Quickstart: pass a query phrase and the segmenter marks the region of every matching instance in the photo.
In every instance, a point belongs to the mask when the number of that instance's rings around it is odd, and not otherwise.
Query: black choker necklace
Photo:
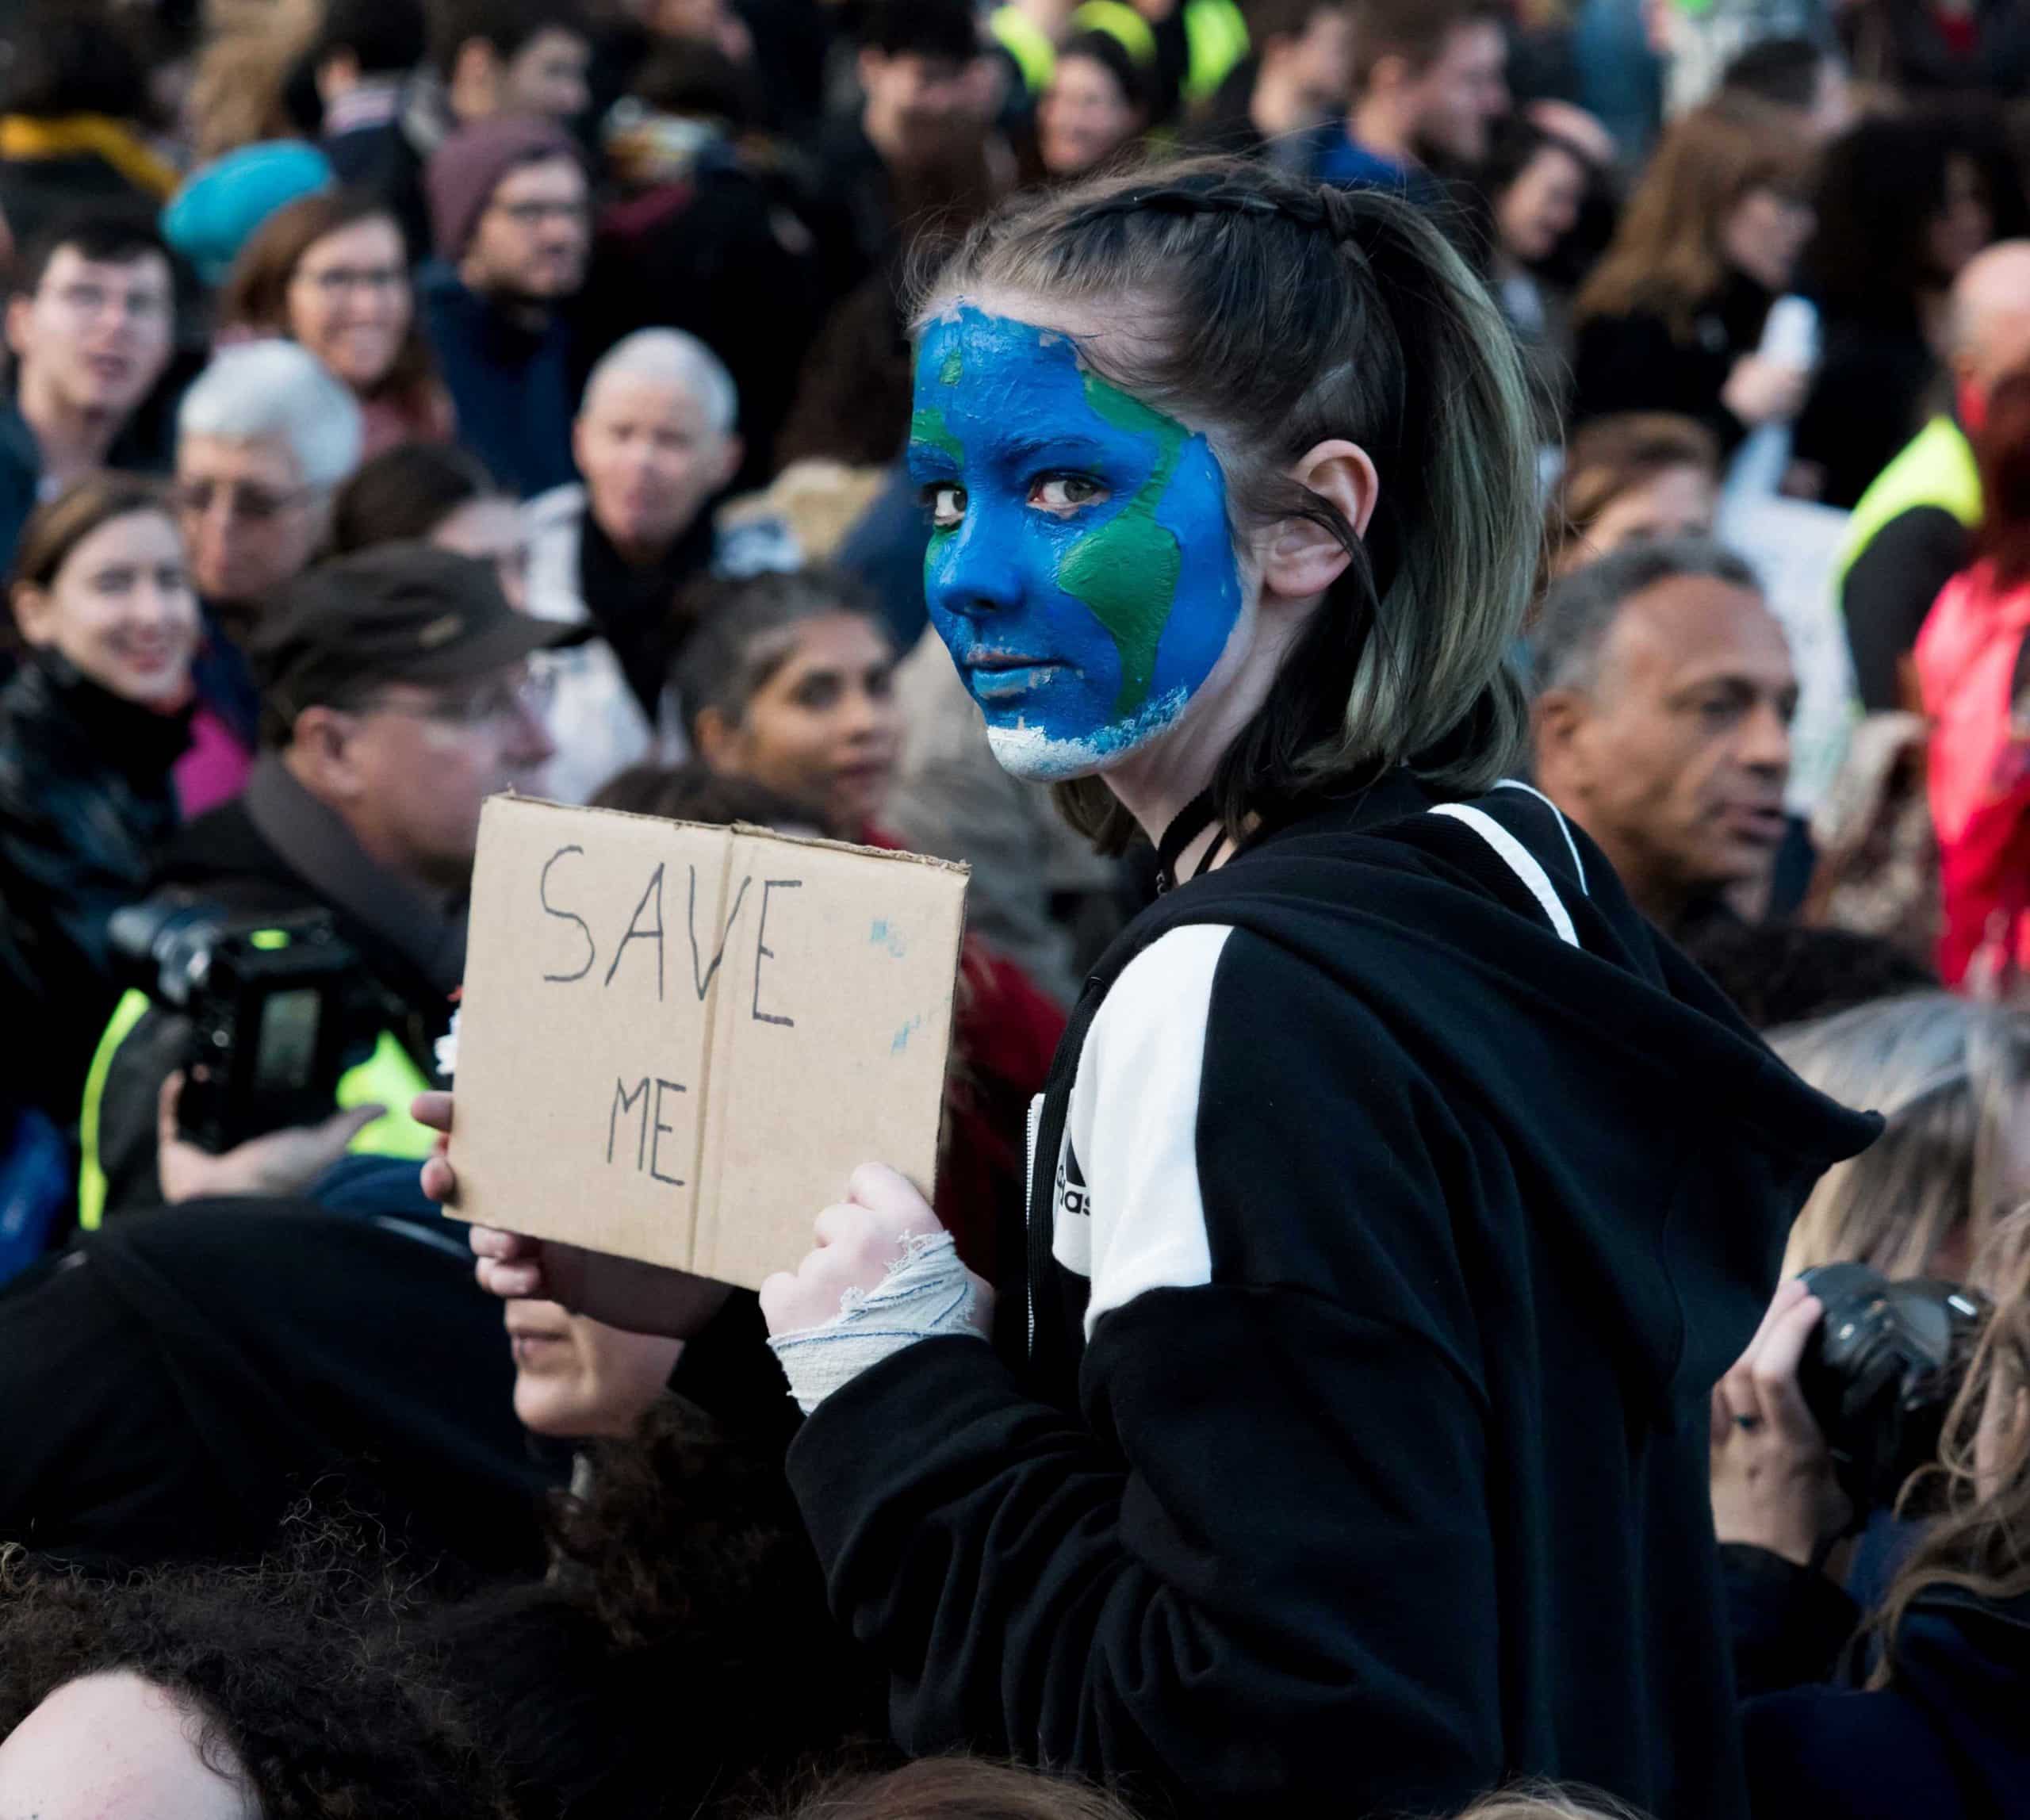
[[[1155,849],[1159,867],[1158,891],[1166,891],[1184,882],[1177,875],[1176,864],[1183,851],[1218,818],[1212,791],[1209,787],[1188,802],[1167,826]],[[1191,878],[1195,879],[1211,866],[1228,844],[1226,831],[1223,828],[1193,870]]]

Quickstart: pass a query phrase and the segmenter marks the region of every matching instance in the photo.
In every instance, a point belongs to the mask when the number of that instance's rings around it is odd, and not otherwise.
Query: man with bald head
[[[1967,434],[1979,430],[1991,389],[2005,376],[2030,362],[2030,241],[2016,240],[1992,245],[1964,266],[1953,287],[1948,330],[1952,408],[1932,418],[1869,487],[1855,508],[1841,566],[1840,597],[1863,707],[1873,712],[1906,706],[1902,672],[1932,604],[1947,580],[1969,561],[1972,534],[1982,515],[1979,475]]]
[[[1798,690],[1785,638],[1745,563],[1706,538],[1680,538],[1630,545],[1558,582],[1545,600],[1531,641],[1535,695],[1531,714],[1538,785],[1604,850],[1635,904],[1666,933],[1680,939],[1709,917],[1726,915],[1725,894],[1769,878],[1786,830],[1783,798],[1790,768],[1789,725]]]
[[[554,682],[550,732],[558,749],[544,787],[554,799],[584,801],[619,770],[637,762],[669,762],[684,755],[682,722],[667,683],[681,625],[676,603],[686,585],[707,573],[795,566],[799,554],[776,523],[764,520],[722,535],[712,509],[742,464],[736,385],[724,364],[702,341],[678,329],[643,329],[619,342],[592,370],[570,444],[581,479],[530,500],[524,514],[530,540],[528,608],[539,616],[585,627],[598,636],[546,660]]]

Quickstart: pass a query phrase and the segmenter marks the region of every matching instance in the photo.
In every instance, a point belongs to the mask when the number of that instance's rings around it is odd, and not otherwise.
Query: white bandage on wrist
[[[446,1035],[436,1039],[434,1045],[435,1067],[439,1076],[446,1082],[452,1081],[455,1075],[460,1010],[454,1008]]]
[[[839,1314],[825,1325],[772,1339],[769,1343],[789,1379],[791,1393],[807,1416],[831,1393],[891,1354],[925,1339],[948,1334],[986,1338],[975,1316],[975,1281],[959,1259],[948,1232],[909,1238],[905,1252],[875,1291],[847,1290]]]

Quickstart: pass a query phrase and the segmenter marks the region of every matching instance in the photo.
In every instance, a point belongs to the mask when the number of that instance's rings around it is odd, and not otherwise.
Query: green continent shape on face
[[[1174,605],[1182,557],[1175,536],[1156,521],[1155,512],[1172,477],[1187,434],[1183,427],[1089,372],[1083,376],[1086,400],[1097,415],[1114,428],[1156,441],[1159,458],[1149,477],[1121,512],[1073,546],[1059,564],[1056,579],[1062,589],[1087,607],[1115,642],[1121,663],[1121,683],[1113,711],[1117,718],[1132,715],[1146,703],[1152,682],[1158,648]]]
[[[951,434],[945,423],[943,412],[933,409],[918,409],[912,413],[910,436],[913,443],[929,445],[940,450],[949,458],[958,471],[963,473],[964,451],[963,443]],[[933,535],[942,535],[934,528]]]
[[[945,355],[940,365],[939,376],[940,382],[945,386],[954,386],[959,384],[963,375],[963,359],[961,350],[955,346]]]

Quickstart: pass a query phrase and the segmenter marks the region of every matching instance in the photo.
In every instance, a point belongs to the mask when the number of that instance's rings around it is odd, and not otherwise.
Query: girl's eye
[[[944,531],[956,527],[963,518],[966,500],[964,489],[952,482],[934,482],[923,488],[922,498],[929,512],[933,529]]]
[[[1106,498],[1106,489],[1098,482],[1084,476],[1065,473],[1042,475],[1031,484],[1029,504],[1045,510],[1065,513]]]

